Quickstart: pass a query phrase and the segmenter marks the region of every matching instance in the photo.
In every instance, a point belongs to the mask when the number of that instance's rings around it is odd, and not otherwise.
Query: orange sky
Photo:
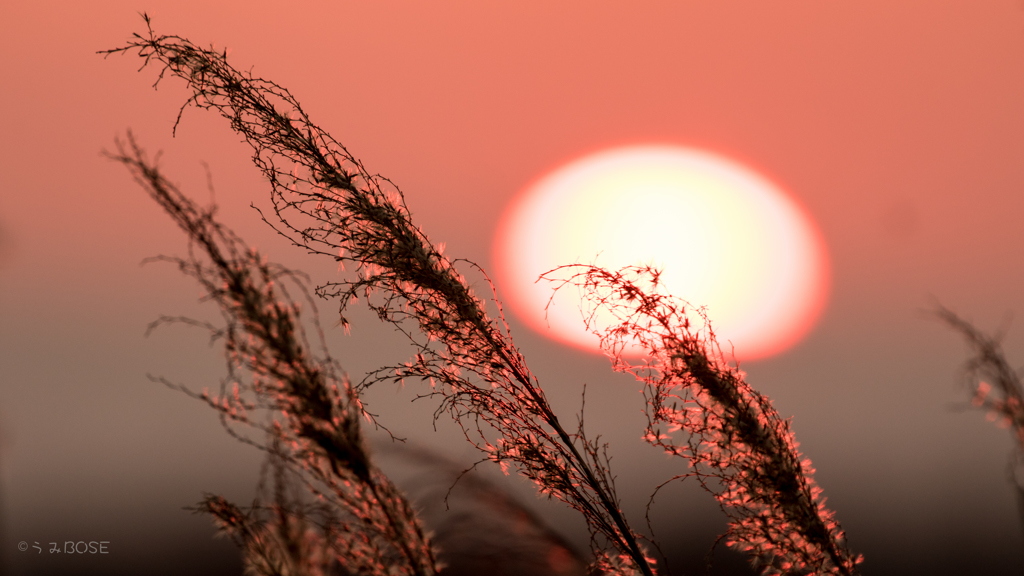
[[[519,189],[562,162],[611,145],[654,142],[698,147],[735,158],[785,186],[816,220],[828,244],[833,276],[829,307],[809,339],[783,356],[745,366],[753,385],[773,398],[780,413],[794,416],[794,430],[855,550],[866,554],[865,574],[964,572],[974,554],[994,572],[1021,571],[1021,536],[1005,474],[1010,437],[975,413],[952,409],[967,398],[956,377],[966,352],[955,336],[921,312],[937,300],[992,331],[1024,305],[1024,11],[1016,1],[852,1],[643,2],[641,7],[609,2],[512,3],[309,2],[297,9],[279,2],[25,2],[0,8],[0,387],[0,556],[27,570],[15,542],[108,534],[124,551],[118,562],[151,563],[209,545],[180,536],[206,525],[181,511],[208,491],[249,494],[259,458],[227,438],[202,406],[146,380],[147,372],[200,387],[215,384],[222,370],[200,334],[172,328],[144,340],[145,325],[161,314],[211,314],[194,302],[199,290],[165,265],[137,266],[146,257],[185,250],[180,234],[120,168],[99,155],[130,127],[149,150],[163,150],[166,172],[198,198],[207,198],[202,160],[209,164],[224,219],[265,252],[320,279],[334,278],[335,268],[281,244],[256,218],[248,203],[266,206],[267,190],[226,121],[189,109],[174,139],[170,128],[186,93],[178,81],[152,91],[154,71],[135,72],[141,62],[125,57],[101,58],[95,51],[120,45],[143,25],[137,11],[149,11],[157,31],[230,48],[233,64],[289,87],[313,118],[367,164],[400,185],[419,225],[451,255],[489,264],[491,235],[503,207]],[[672,473],[671,465],[639,443],[639,400],[628,381],[610,376],[604,359],[544,342],[523,328],[516,333],[531,365],[569,419],[578,408],[579,384],[588,381],[588,421],[601,422],[620,471],[627,512],[643,507],[651,479]],[[662,538],[701,557],[722,527],[701,496],[681,489],[659,521]],[[446,427],[434,435],[427,402],[408,407],[411,391],[375,394],[372,407],[402,432],[458,457],[471,458]],[[348,338],[336,337],[338,358],[353,375],[406,358],[400,341],[365,317]],[[1011,361],[1024,357],[1024,330],[1015,321],[1005,342]],[[579,530],[571,515],[543,507],[561,530]]]

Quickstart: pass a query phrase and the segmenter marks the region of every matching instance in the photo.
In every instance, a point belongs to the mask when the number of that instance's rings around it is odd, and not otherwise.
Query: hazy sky
[[[542,173],[583,154],[619,144],[666,143],[702,148],[746,163],[787,188],[815,219],[825,238],[832,266],[832,293],[821,322],[805,341],[782,356],[744,365],[751,382],[793,420],[794,430],[855,550],[866,555],[864,574],[1021,573],[1024,543],[1006,473],[1011,437],[971,410],[957,374],[967,350],[958,338],[922,311],[939,301],[991,331],[1024,308],[1024,11],[1018,1],[712,1],[514,3],[308,2],[297,8],[278,2],[11,2],[0,8],[0,523],[0,559],[26,575],[57,568],[56,560],[17,552],[18,541],[109,540],[111,557],[62,559],[64,573],[176,573],[187,554],[210,553],[209,572],[232,566],[227,542],[208,542],[207,522],[180,510],[210,491],[248,499],[258,473],[259,456],[226,437],[210,410],[147,379],[149,373],[199,387],[215,385],[223,370],[202,333],[171,327],[144,339],[147,324],[162,314],[214,317],[215,311],[195,303],[200,290],[166,265],[138,266],[145,257],[185,253],[184,237],[131,180],[125,170],[99,154],[130,128],[188,193],[207,201],[205,162],[209,165],[223,219],[272,258],[307,271],[317,280],[337,279],[334,263],[310,258],[274,236],[248,205],[267,206],[267,187],[225,121],[207,112],[186,109],[175,139],[170,130],[187,93],[179,81],[167,80],[154,92],[155,69],[138,73],[138,58],[97,56],[144,29],[138,11],[148,11],[157,31],[231,48],[230,62],[289,88],[313,118],[367,165],[399,184],[419,225],[451,255],[490,265],[492,232],[507,201]],[[641,400],[630,380],[609,373],[606,359],[562,347],[532,333],[512,319],[518,343],[558,409],[572,422],[582,383],[588,383],[587,417],[610,443],[625,507],[639,525],[650,488],[679,468],[639,440]],[[667,494],[653,521],[664,543],[695,566],[725,525],[707,496],[685,488]],[[433,433],[429,399],[410,406],[415,386],[403,391],[376,391],[370,407],[399,432],[457,458],[473,458],[444,423]],[[367,315],[357,315],[351,337],[331,334],[337,357],[354,376],[407,357],[400,340]],[[580,536],[572,513],[538,503],[514,480],[511,486],[572,539]],[[1024,361],[1024,327],[1015,319],[1004,342],[1012,363]]]

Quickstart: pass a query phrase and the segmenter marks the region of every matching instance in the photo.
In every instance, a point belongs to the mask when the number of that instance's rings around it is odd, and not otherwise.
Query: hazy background
[[[210,166],[223,219],[269,256],[324,279],[337,278],[333,263],[306,257],[273,236],[247,206],[267,204],[267,188],[225,120],[189,109],[174,140],[170,128],[188,92],[172,79],[153,92],[155,69],[137,73],[139,58],[96,56],[144,28],[137,11],[149,11],[157,31],[232,49],[229,61],[288,87],[315,120],[374,170],[400,185],[419,224],[451,254],[490,265],[491,233],[506,201],[539,174],[581,154],[619,144],[663,142],[699,147],[743,161],[786,187],[814,216],[827,241],[833,268],[831,300],[820,324],[801,345],[776,358],[744,365],[750,379],[788,417],[854,549],[865,554],[864,574],[1022,573],[1024,543],[1006,473],[1011,438],[975,412],[961,410],[968,397],[957,376],[967,350],[956,336],[922,312],[937,300],[991,331],[1024,307],[1024,11],[1018,1],[750,1],[496,3],[332,2],[176,2],[5,2],[0,7],[0,559],[13,574],[229,574],[240,569],[230,542],[212,539],[208,521],[182,510],[212,490],[245,501],[253,494],[260,456],[226,437],[210,409],[148,380],[147,372],[198,387],[215,386],[223,367],[201,332],[174,326],[144,339],[145,325],[163,313],[215,318],[215,311],[197,304],[198,287],[167,265],[138,266],[148,256],[185,253],[183,236],[120,167],[99,156],[129,127],[150,151],[163,150],[166,172],[199,200],[209,199],[202,161]],[[607,360],[556,344],[521,328],[516,339],[564,419],[578,410],[581,383],[588,383],[587,420],[610,441],[625,507],[639,526],[651,487],[680,468],[640,441],[641,400],[630,380],[609,374]],[[653,525],[680,567],[693,575],[725,523],[708,496],[686,487],[665,491]],[[430,427],[431,400],[409,405],[417,387],[373,393],[370,407],[397,431],[456,459],[474,458],[445,422]],[[366,315],[356,315],[351,337],[330,334],[338,359],[354,375],[407,358],[401,341]],[[66,557],[17,551],[17,542],[107,540],[112,553],[103,557]],[[510,478],[506,485],[574,542],[583,545],[580,521],[571,513],[533,497],[523,483]],[[1012,361],[1024,359],[1024,326],[1012,321],[1005,345]],[[734,565],[722,546],[718,573]]]

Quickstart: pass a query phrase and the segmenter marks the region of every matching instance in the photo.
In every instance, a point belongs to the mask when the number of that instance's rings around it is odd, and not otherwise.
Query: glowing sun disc
[[[823,310],[828,288],[828,262],[824,243],[812,220],[788,194],[764,177],[731,160],[699,150],[673,146],[631,146],[607,150],[572,161],[540,178],[521,192],[507,208],[497,227],[494,248],[498,284],[511,309],[534,330],[571,345],[598,351],[598,339],[584,329],[577,289],[562,289],[544,314],[554,286],[546,281],[535,282],[540,274],[564,264],[591,263],[610,269],[637,264],[653,264],[663,270],[662,282],[672,294],[707,310],[713,328],[726,353],[733,349],[738,359],[747,360],[772,356],[794,345],[811,329]]]

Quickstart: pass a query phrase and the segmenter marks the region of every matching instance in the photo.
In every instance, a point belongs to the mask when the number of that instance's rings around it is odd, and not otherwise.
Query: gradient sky
[[[172,79],[153,91],[154,69],[138,73],[138,58],[97,56],[95,51],[120,46],[144,25],[137,12],[147,10],[157,31],[230,48],[233,64],[288,87],[312,117],[367,165],[400,185],[418,224],[451,255],[489,265],[491,234],[505,204],[526,184],[569,159],[616,144],[668,143],[707,149],[749,165],[786,187],[817,221],[828,246],[833,272],[831,299],[819,325],[804,342],[779,357],[744,365],[751,381],[787,416],[855,550],[865,554],[864,574],[1022,573],[1024,544],[1006,474],[1011,437],[965,406],[968,395],[957,376],[968,351],[958,338],[924,312],[937,301],[992,331],[1024,307],[1024,10],[1017,1],[707,1],[623,3],[601,2],[518,3],[309,2],[297,8],[278,2],[177,2],[7,2],[0,11],[0,559],[26,575],[58,567],[15,551],[17,541],[110,540],[116,555],[65,561],[64,573],[176,573],[187,554],[202,554],[209,573],[231,567],[229,543],[208,541],[207,522],[181,510],[211,491],[248,499],[258,475],[259,456],[226,437],[210,410],[147,379],[147,372],[198,387],[215,385],[223,370],[201,333],[169,327],[145,339],[145,326],[161,314],[215,317],[215,310],[197,305],[198,288],[167,265],[138,266],[146,256],[184,253],[184,237],[118,166],[100,156],[129,128],[149,151],[164,150],[163,167],[189,194],[207,200],[205,161],[211,172],[223,220],[271,257],[324,280],[337,278],[333,263],[309,258],[277,239],[247,206],[267,204],[267,188],[225,120],[188,109],[174,139],[170,131],[187,91]],[[641,404],[631,381],[609,373],[606,359],[549,343],[511,318],[519,343],[559,412],[571,421],[583,382],[588,383],[587,420],[610,441],[625,507],[639,525],[650,488],[679,468],[640,442]],[[707,496],[685,487],[667,494],[653,521],[667,549],[695,568],[724,525]],[[370,407],[398,432],[456,458],[473,458],[446,423],[430,428],[430,400],[410,405],[416,386],[374,392]],[[352,336],[330,335],[337,357],[353,376],[404,359],[409,349],[367,315],[356,315]],[[510,487],[578,543],[580,524],[571,514],[533,497],[514,479]],[[1015,319],[1004,342],[1012,364],[1024,358],[1024,327]]]

